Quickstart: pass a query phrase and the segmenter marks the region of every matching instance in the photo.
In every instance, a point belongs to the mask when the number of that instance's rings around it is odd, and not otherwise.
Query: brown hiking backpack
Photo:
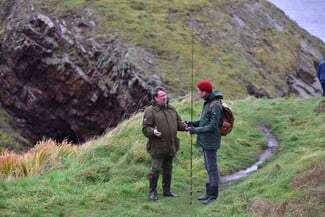
[[[211,102],[209,106],[209,109],[210,111],[215,104],[216,103],[220,103],[222,107],[223,111],[223,122],[220,128],[221,134],[223,136],[225,136],[231,132],[233,128],[234,124],[234,116],[232,111],[228,106],[227,104],[222,102],[220,99],[216,99]]]

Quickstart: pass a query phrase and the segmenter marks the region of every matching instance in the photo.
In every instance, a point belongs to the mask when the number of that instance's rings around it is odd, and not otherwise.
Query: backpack
[[[212,101],[209,106],[209,109],[210,111],[215,104],[216,103],[220,103],[222,107],[223,111],[223,122],[221,126],[220,127],[221,135],[224,136],[225,136],[231,132],[233,128],[234,124],[234,116],[232,111],[228,106],[226,103],[224,103],[219,99]]]

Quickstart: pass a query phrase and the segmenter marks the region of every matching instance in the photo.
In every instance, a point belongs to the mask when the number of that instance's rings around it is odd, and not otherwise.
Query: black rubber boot
[[[210,193],[207,199],[203,201],[203,204],[209,204],[209,203],[214,201],[217,200],[218,196],[218,186],[210,186]]]
[[[163,175],[162,185],[163,189],[163,196],[174,197],[178,197],[178,195],[177,195],[171,191],[171,178],[172,174],[171,171],[167,171],[169,172],[164,172]]]
[[[206,183],[206,194],[203,196],[198,197],[197,199],[200,200],[204,200],[208,199],[210,192],[210,183]]]
[[[150,201],[151,199],[153,201],[158,200],[157,189],[156,191],[159,176],[159,172],[150,172],[149,177],[149,195]]]

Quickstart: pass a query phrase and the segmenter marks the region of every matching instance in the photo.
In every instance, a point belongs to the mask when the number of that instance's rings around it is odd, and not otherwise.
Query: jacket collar
[[[154,101],[153,100],[152,104],[154,108],[154,109],[158,111],[159,110],[163,110],[169,108],[169,104],[168,103],[165,105],[159,105]]]

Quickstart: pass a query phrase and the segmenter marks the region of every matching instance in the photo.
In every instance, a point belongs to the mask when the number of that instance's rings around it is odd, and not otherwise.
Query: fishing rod
[[[190,116],[191,124],[193,120],[193,93],[194,75],[193,69],[194,64],[193,51],[193,19],[191,22],[191,94],[190,98],[191,102]],[[192,172],[193,162],[193,146],[192,148],[193,140],[193,136],[194,135],[190,134],[190,193],[190,205],[192,205],[192,190],[193,180],[192,176],[193,176]]]

